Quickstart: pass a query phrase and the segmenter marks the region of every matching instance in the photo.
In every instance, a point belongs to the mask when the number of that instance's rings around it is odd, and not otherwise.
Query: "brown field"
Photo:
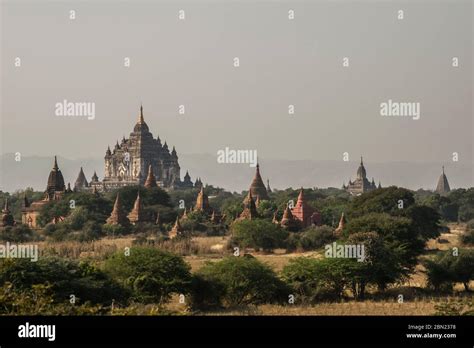
[[[198,313],[198,315],[402,315],[432,315],[436,313],[435,305],[448,301],[452,301],[468,294],[464,293],[462,285],[458,284],[454,289],[460,296],[444,297],[427,297],[423,293],[423,289],[426,285],[426,277],[423,266],[419,264],[410,278],[406,282],[388,290],[384,298],[377,300],[372,297],[364,301],[357,301],[349,300],[342,302],[323,303],[308,305],[265,305]],[[105,238],[99,241],[84,243],[77,242],[39,243],[39,248],[44,255],[52,253],[75,259],[84,258],[99,262],[109,255],[126,247],[133,247],[133,236],[113,239]],[[199,270],[206,262],[215,262],[227,255],[232,255],[231,251],[226,249],[227,237],[194,237],[193,242],[192,254],[187,250],[183,255],[184,259],[190,264],[192,272]],[[439,251],[447,250],[453,247],[460,247],[459,236],[465,231],[465,224],[450,224],[451,233],[443,233],[439,238],[428,241],[426,254],[422,255],[420,259],[431,257]],[[322,250],[302,253],[287,253],[283,250],[276,250],[271,254],[249,252],[261,261],[269,265],[277,272],[281,271],[291,258],[303,256],[317,258],[322,256]],[[176,295],[165,308],[176,314],[188,314],[186,304],[180,304]],[[144,307],[136,310],[143,314],[152,314],[157,310]],[[398,294],[404,294],[404,303],[398,303],[397,299]],[[369,298],[375,291],[368,290]],[[474,287],[473,281],[470,287]]]

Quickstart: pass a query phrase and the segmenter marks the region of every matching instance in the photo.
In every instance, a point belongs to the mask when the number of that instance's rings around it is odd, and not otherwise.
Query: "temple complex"
[[[359,195],[365,192],[371,191],[377,189],[377,187],[373,178],[371,182],[367,179],[366,170],[364,166],[362,156],[360,165],[357,171],[357,178],[353,181],[349,180],[348,186],[343,185],[343,189],[344,189],[353,195]],[[381,188],[381,185],[379,181],[379,188]]]
[[[91,191],[95,187],[100,192],[128,186],[145,185],[152,187],[156,186],[167,189],[191,188],[195,187],[200,188],[203,184],[199,178],[194,186],[187,171],[182,182],[180,176],[180,167],[175,147],[170,151],[166,140],[162,146],[159,136],[155,139],[144,119],[143,107],[140,107],[140,113],[136,123],[128,138],[123,137],[121,141],[117,141],[112,151],[109,145],[106,151],[104,159],[104,178],[100,182],[95,172],[89,184],[81,167],[74,187],[74,191]]]

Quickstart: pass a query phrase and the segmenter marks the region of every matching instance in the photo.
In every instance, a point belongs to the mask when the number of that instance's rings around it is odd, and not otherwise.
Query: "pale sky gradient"
[[[281,159],[342,160],[342,153],[348,151],[354,160],[362,154],[373,161],[450,161],[452,152],[458,152],[462,162],[473,160],[472,58],[472,1],[188,1],[100,1],[2,1],[1,80],[1,153],[21,152],[24,156],[57,154],[72,159],[103,156],[108,145],[129,134],[137,118],[139,107],[143,101],[145,119],[154,135],[176,146],[178,153],[215,153],[227,146],[238,149],[257,149],[259,157]],[[379,115],[379,104],[388,100],[421,102],[421,119],[384,118]],[[54,104],[63,100],[96,102],[96,119],[55,117]],[[14,57],[22,57],[22,68],[14,68]],[[179,9],[186,10],[186,21],[178,21]],[[288,116],[288,104],[295,104],[296,115]],[[124,57],[131,57],[131,68],[123,68]],[[342,68],[342,58],[348,56],[351,67]],[[451,67],[452,57],[459,57],[460,67]],[[288,9],[295,9],[296,19],[288,20]],[[398,9],[405,10],[405,20],[397,20]],[[233,68],[233,57],[240,57],[241,67]],[[186,115],[178,115],[179,104],[185,104]],[[70,9],[76,10],[77,20],[69,20]]]

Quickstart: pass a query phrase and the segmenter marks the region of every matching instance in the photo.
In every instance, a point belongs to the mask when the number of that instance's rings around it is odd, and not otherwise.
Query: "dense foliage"
[[[158,249],[142,247],[133,247],[127,252],[118,252],[105,261],[105,271],[133,293],[133,299],[142,302],[153,302],[161,304],[167,302],[173,293],[181,294],[189,291],[191,281],[190,268],[181,257]]]

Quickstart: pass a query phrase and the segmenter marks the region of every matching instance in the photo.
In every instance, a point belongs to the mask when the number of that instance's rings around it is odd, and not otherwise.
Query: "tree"
[[[356,276],[356,272],[362,264],[352,259],[335,258],[315,259],[300,257],[291,260],[282,270],[282,277],[301,297],[303,301],[313,301],[317,299],[325,299],[329,298],[334,299],[342,297],[344,290]]]
[[[469,282],[474,279],[474,250],[460,249],[458,254],[454,254],[450,251],[442,253],[433,260],[427,260],[425,264],[428,280],[428,284],[438,290],[444,287],[445,288],[451,289],[453,283],[459,282],[463,284],[466,291],[470,291],[469,286]]]
[[[279,226],[267,220],[259,219],[254,220],[243,220],[235,222],[231,227],[233,242],[237,243],[240,247],[245,248],[250,247],[248,248],[262,249],[267,252],[271,251],[276,248],[284,247],[284,241],[288,236],[288,232],[283,229]]]
[[[33,240],[35,237],[32,230],[26,225],[20,224],[12,227],[10,226],[0,229],[0,240],[11,242],[20,243],[27,242]]]
[[[191,280],[190,267],[181,257],[158,249],[142,247],[132,247],[129,256],[122,252],[118,252],[105,261],[105,268],[106,272],[119,281],[133,292],[135,300],[146,303],[155,302],[162,304],[166,302],[170,299],[172,293],[185,293],[189,291]]]
[[[333,242],[336,238],[334,236],[332,228],[328,226],[313,226],[300,233],[299,245],[302,250],[313,250],[318,249],[329,243]]]
[[[64,199],[63,200],[53,201],[47,203],[40,209],[40,213],[37,220],[39,225],[43,227],[49,223],[60,219],[68,216],[71,210],[70,207],[70,202]]]
[[[384,213],[392,215],[399,215],[400,211],[399,205],[400,201],[403,202],[403,209],[406,209],[415,204],[415,201],[413,192],[406,189],[392,186],[391,187],[370,191],[354,198],[349,207],[349,218],[355,218],[364,216],[371,213],[378,213],[382,214]]]
[[[277,207],[275,203],[271,201],[267,200],[262,200],[257,208],[258,215],[264,218],[270,219],[272,218],[274,213],[277,209]]]
[[[293,288],[296,293],[296,299],[305,302],[313,302],[324,293],[323,274],[323,269],[319,260],[306,257],[291,258],[288,264],[282,269],[282,279]]]
[[[231,306],[268,303],[281,302],[286,300],[289,294],[289,290],[285,285],[276,275],[270,267],[260,262],[250,255],[240,257],[230,256],[218,262],[209,262],[200,269],[197,273],[202,282],[208,282],[212,284],[214,289],[212,296],[218,298],[219,302]]]
[[[405,266],[403,261],[404,251],[402,247],[394,248],[387,244],[381,236],[374,232],[360,232],[351,234],[346,243],[349,244],[364,245],[364,261],[359,263],[357,271],[358,273],[358,281],[353,281],[352,288],[355,295],[363,298],[366,285],[371,284],[376,284],[381,291],[385,290],[388,284],[398,282],[406,278],[410,272],[410,268]]]
[[[361,217],[350,220],[344,229],[350,234],[361,232],[375,232],[384,239],[384,243],[390,248],[394,250],[400,250],[403,263],[405,267],[414,267],[417,263],[417,256],[423,252],[425,244],[427,238],[420,235],[421,227],[417,227],[413,225],[413,221],[409,218],[403,217],[392,216],[386,213],[372,213]]]
[[[24,290],[31,289],[36,285],[50,285],[53,292],[55,301],[59,303],[70,300],[70,296],[74,295],[78,303],[83,303],[89,301],[93,303],[110,304],[113,299],[120,301],[125,299],[127,294],[126,291],[104,273],[87,262],[78,262],[55,257],[40,257],[37,262],[32,262],[28,259],[4,259],[0,261],[0,283],[10,282],[17,289]]]

